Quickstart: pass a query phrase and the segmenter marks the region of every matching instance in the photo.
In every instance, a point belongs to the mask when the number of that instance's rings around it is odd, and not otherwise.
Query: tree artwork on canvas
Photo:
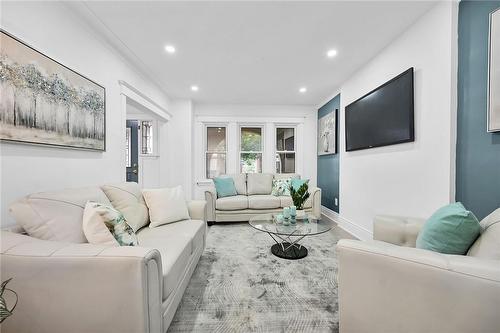
[[[42,54],[2,31],[0,35],[0,126],[0,139],[11,141],[97,150],[105,150],[105,89],[99,85]]]

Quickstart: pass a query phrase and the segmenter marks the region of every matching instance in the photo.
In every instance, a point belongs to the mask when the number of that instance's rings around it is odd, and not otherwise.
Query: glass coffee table
[[[276,242],[271,248],[271,252],[276,256],[281,258],[294,260],[303,258],[307,256],[308,252],[307,248],[298,243],[307,236],[317,235],[329,231],[332,227],[332,221],[325,219],[317,219],[312,216],[304,218],[297,218],[295,224],[285,225],[276,221],[275,214],[269,214],[256,216],[250,219],[249,224],[254,228],[260,231],[268,233],[270,237]]]

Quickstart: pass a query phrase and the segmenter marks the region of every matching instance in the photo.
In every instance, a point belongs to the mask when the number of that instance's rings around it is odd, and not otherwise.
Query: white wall
[[[415,142],[352,152],[345,152],[345,123],[341,122],[340,141],[340,220],[345,228],[362,238],[370,238],[372,231],[372,219],[377,214],[386,214],[427,217],[441,206],[454,200],[454,164],[455,128],[456,92],[457,3],[443,2],[433,8],[403,34],[341,86],[341,112],[345,111],[345,106],[402,72],[410,67],[415,67]]]
[[[227,132],[228,141],[227,154],[227,173],[239,173],[238,144],[238,124],[251,124],[263,126],[264,143],[263,172],[274,173],[275,169],[273,154],[275,147],[275,134],[274,129],[276,125],[294,125],[296,129],[296,172],[300,173],[302,177],[310,179],[310,184],[316,187],[316,134],[317,118],[316,109],[312,106],[283,105],[279,106],[253,105],[230,105],[196,104],[194,108],[194,130],[193,135],[194,152],[193,161],[194,165],[193,174],[193,184],[201,183],[205,180],[204,169],[204,123],[224,123],[228,125]],[[204,185],[194,188],[195,197],[199,198],[203,197]]]
[[[124,149],[125,131],[125,115],[122,111],[118,80],[124,80],[146,94],[159,105],[170,110],[168,98],[158,87],[136,71],[117,53],[104,42],[62,3],[52,2],[2,2],[2,28],[49,56],[106,87],[106,130],[107,151],[103,153],[68,149],[61,149],[1,142],[1,224],[5,226],[14,223],[8,213],[8,205],[17,198],[33,192],[121,181],[125,179],[125,153]],[[174,116],[169,124],[164,126],[175,127],[177,112],[172,112]],[[177,178],[172,173],[169,178]]]

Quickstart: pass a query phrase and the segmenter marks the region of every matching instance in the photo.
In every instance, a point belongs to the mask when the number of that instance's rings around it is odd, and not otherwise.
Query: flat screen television
[[[352,151],[395,144],[414,141],[414,104],[413,69],[412,67],[394,78],[345,107],[345,119],[346,151]]]

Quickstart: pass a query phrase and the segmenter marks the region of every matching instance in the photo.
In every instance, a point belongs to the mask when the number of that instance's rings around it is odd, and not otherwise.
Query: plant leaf
[[[12,315],[12,312],[7,309],[7,306],[5,301],[3,297],[0,297],[0,323],[2,323],[5,319],[11,315]]]
[[[3,295],[4,289],[5,291],[6,285],[13,279],[11,278],[10,278],[6,280],[1,283],[0,288],[0,296]]]

